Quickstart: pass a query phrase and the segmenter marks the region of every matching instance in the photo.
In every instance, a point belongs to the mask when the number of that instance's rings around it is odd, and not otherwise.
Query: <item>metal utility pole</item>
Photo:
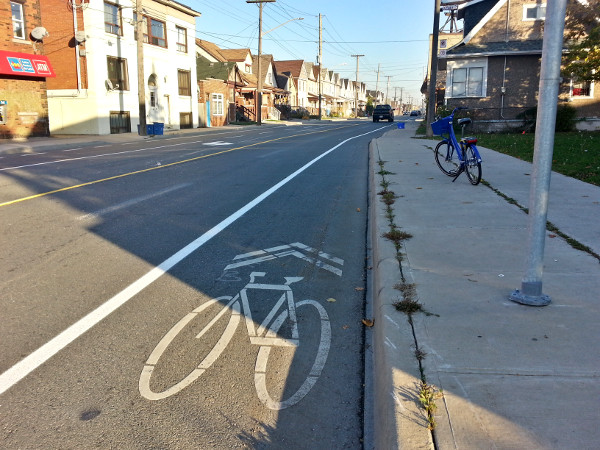
[[[258,45],[257,78],[257,109],[256,113],[257,125],[262,125],[262,100],[263,78],[261,75],[261,66],[262,44],[262,19],[263,3],[270,2],[274,2],[277,0],[246,0],[247,3],[259,3],[259,24]]]
[[[321,77],[322,71],[322,16],[319,12],[319,49],[318,62],[319,66],[318,83],[318,100],[319,116],[319,120],[323,119],[322,118],[322,75]]]
[[[355,92],[355,118],[359,117],[358,116],[358,88],[359,90],[358,84],[359,64],[359,58],[364,56],[366,55],[361,54],[359,55],[351,55],[351,57],[355,57],[356,59],[356,71]]]
[[[147,136],[145,84],[146,82],[144,74],[144,67],[143,46],[144,40],[142,0],[136,0],[136,12],[137,52],[138,92],[139,114],[139,135],[143,136]]]
[[[431,52],[430,72],[428,90],[428,103],[426,121],[426,137],[431,137],[434,135],[430,125],[433,120],[435,115],[436,93],[438,58],[439,22],[440,8],[440,0],[435,0],[434,20],[433,27],[433,34]]]
[[[543,259],[546,234],[547,212],[556,119],[557,104],[560,80],[560,72],[566,4],[567,0],[557,0],[548,4],[546,10],[539,88],[539,98],[537,111],[533,165],[529,201],[529,222],[528,257],[526,273],[522,280],[521,291],[515,290],[508,298],[514,302],[532,306],[545,306],[551,303],[551,298],[542,292]]]
[[[378,64],[377,75],[376,85],[375,96],[375,105],[373,106],[377,106],[378,94],[379,72],[380,74],[380,63]]]

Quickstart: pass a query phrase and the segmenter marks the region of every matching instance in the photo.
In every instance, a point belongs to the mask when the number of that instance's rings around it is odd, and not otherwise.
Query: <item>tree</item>
[[[565,38],[568,50],[563,59],[564,67],[563,71],[565,75],[583,81],[600,81],[600,0],[568,0],[565,24]]]

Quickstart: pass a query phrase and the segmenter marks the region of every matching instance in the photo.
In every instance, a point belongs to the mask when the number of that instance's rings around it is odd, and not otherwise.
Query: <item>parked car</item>
[[[421,114],[421,112],[417,110],[413,110],[415,111],[411,111],[410,116],[420,116]]]
[[[379,120],[387,120],[390,122],[394,122],[394,111],[391,106],[392,105],[386,104],[376,106],[373,112],[373,122],[379,122]]]

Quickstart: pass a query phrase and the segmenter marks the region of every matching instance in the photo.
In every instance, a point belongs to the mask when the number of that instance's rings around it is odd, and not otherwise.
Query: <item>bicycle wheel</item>
[[[260,401],[268,408],[272,410],[281,410],[289,407],[297,403],[308,394],[320,376],[328,356],[331,340],[331,328],[327,312],[321,304],[313,300],[304,300],[296,303],[296,309],[305,306],[312,306],[316,309],[320,323],[320,334],[315,358],[304,379],[299,375],[301,382],[297,389],[288,385],[290,376],[297,374],[288,373],[283,381],[285,385],[280,397],[286,394],[287,398],[279,401],[273,399],[267,386],[268,382],[267,372],[268,360],[273,346],[261,345],[257,358],[255,369],[255,387]],[[274,337],[288,318],[288,310],[284,310],[274,322],[269,332]],[[283,352],[287,352],[288,359],[294,358],[295,346],[278,346]],[[306,338],[310,338],[314,334],[306,332],[302,334]],[[310,346],[302,338],[299,345]],[[273,377],[281,382],[281,376]],[[290,389],[293,393],[289,394]]]
[[[463,157],[465,164],[465,169],[467,176],[469,180],[472,185],[477,185],[481,180],[482,173],[481,164],[478,160],[477,156],[475,151],[471,145],[467,145],[464,150]]]
[[[141,395],[148,400],[160,400],[175,394],[187,387],[205,372],[221,354],[229,343],[241,319],[239,296],[234,297],[224,296],[206,302],[186,315],[167,332],[152,352],[146,362],[139,379],[139,390]],[[222,308],[202,329],[195,337],[206,339],[210,337],[218,340],[202,360],[200,364],[181,380],[160,392],[154,392],[150,386],[151,378],[162,355],[172,342],[192,320],[202,316],[205,310],[213,306]],[[219,329],[210,330],[218,323],[223,327],[223,322],[227,322],[224,330],[221,334]],[[229,320],[219,320],[228,313],[232,314]]]
[[[457,174],[460,166],[460,161],[451,142],[443,140],[435,147],[435,161],[442,172],[447,175],[452,177]]]

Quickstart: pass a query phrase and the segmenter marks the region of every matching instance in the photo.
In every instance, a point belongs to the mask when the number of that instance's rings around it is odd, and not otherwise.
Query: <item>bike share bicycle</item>
[[[468,108],[459,107],[454,109],[450,115],[431,123],[433,133],[444,138],[438,144],[435,149],[435,160],[438,166],[443,173],[453,178],[453,183],[461,173],[465,172],[471,184],[476,185],[480,183],[482,174],[481,163],[482,160],[476,146],[477,141],[477,137],[464,137],[464,128],[473,121],[469,118],[465,118],[459,119],[458,123],[462,128],[460,141],[457,140],[453,127],[454,112]]]

